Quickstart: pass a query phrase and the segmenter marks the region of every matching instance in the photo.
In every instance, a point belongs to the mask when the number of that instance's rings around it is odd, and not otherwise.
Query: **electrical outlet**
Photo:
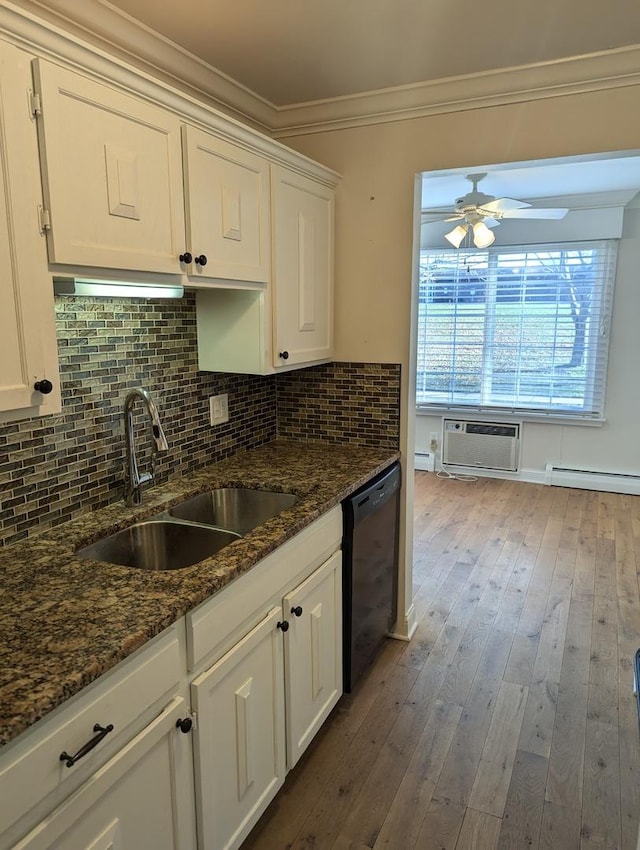
[[[229,421],[228,402],[228,394],[225,393],[210,397],[209,401],[210,411],[210,424],[213,425],[222,424]]]
[[[431,432],[430,435],[429,448],[431,452],[436,452],[438,448],[439,441],[438,440],[438,432]]]

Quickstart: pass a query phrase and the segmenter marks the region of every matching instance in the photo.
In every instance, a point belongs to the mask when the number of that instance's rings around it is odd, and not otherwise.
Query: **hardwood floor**
[[[418,628],[410,644],[390,640],[352,695],[344,697],[243,847],[264,850],[315,848],[322,850],[410,850],[486,850],[619,848],[635,850],[640,816],[640,739],[632,680],[632,659],[640,643],[640,498],[488,479],[469,484],[418,472],[416,476],[414,581]]]

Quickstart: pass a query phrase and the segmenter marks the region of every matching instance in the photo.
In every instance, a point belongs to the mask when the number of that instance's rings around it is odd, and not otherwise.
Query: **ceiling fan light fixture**
[[[495,235],[487,226],[484,222],[480,221],[473,224],[473,237],[474,245],[479,248],[485,248],[490,246],[495,240]]]
[[[468,225],[458,225],[445,235],[445,237],[455,248],[459,248],[468,230]]]

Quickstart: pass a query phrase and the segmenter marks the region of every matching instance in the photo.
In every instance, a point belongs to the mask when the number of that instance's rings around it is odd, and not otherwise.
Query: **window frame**
[[[416,363],[416,385],[415,406],[417,414],[453,414],[457,416],[516,417],[520,420],[591,425],[602,425],[605,420],[608,357],[611,339],[611,320],[614,297],[618,239],[600,239],[533,244],[496,245],[483,249],[463,248],[455,250],[447,248],[425,248],[420,250],[417,316],[418,329],[415,349]],[[449,400],[419,401],[421,375],[425,374],[419,367],[420,361],[428,347],[426,343],[421,344],[421,326],[428,321],[428,301],[424,289],[431,284],[423,280],[423,257],[440,255],[455,258],[459,269],[461,258],[472,256],[486,256],[487,286],[491,286],[489,270],[493,266],[493,295],[490,300],[485,297],[482,302],[494,315],[499,303],[497,270],[500,264],[500,255],[528,254],[586,250],[595,248],[601,251],[598,261],[601,273],[596,293],[598,297],[596,314],[590,316],[585,368],[583,403],[581,409],[557,406],[539,406],[518,404],[517,396],[505,404],[489,403],[482,396],[475,402],[463,402],[450,398],[456,389],[449,390]],[[482,354],[483,366],[480,380],[483,385],[495,377],[484,369],[491,352],[491,347],[483,343]],[[521,293],[525,292],[526,277],[523,273]],[[517,303],[526,304],[526,298],[522,295]],[[483,324],[483,337],[488,332]]]

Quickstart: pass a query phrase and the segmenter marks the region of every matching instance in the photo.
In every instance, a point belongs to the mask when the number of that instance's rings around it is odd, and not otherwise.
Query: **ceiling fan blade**
[[[484,224],[489,228],[493,228],[500,225],[500,221],[491,217],[485,217],[483,220]]]
[[[552,219],[556,220],[561,219],[568,213],[568,208],[539,208],[531,207],[526,209],[515,209],[504,213],[504,218],[529,219]]]
[[[464,220],[466,215],[462,214],[456,214],[452,216],[445,219],[443,220],[447,222]]]
[[[496,212],[501,213],[512,210],[531,207],[528,203],[505,197],[490,201],[485,204],[482,204],[480,211],[490,213]]]
[[[421,216],[442,215],[449,215],[454,213],[455,209],[451,208],[445,209],[425,209],[421,211]]]

